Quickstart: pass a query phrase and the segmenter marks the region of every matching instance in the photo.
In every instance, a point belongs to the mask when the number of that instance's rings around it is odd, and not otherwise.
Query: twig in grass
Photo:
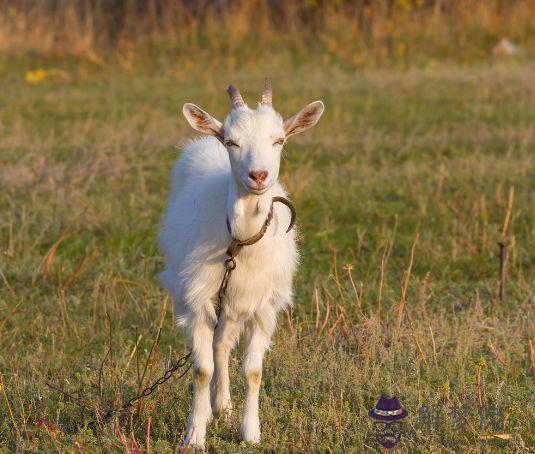
[[[335,321],[335,322],[329,330],[328,332],[328,336],[330,337],[334,331],[340,321],[343,316],[343,314],[341,311],[338,315],[336,320]]]
[[[58,246],[66,239],[70,236],[70,233],[65,232],[58,238],[50,248],[45,255],[43,262],[43,273],[45,278],[49,278],[49,274],[53,259],[57,250]]]
[[[414,254],[415,248],[420,234],[417,234],[411,248],[410,258],[408,267],[406,272],[405,277],[402,288],[402,293],[401,298],[398,309],[398,325],[397,330],[399,334],[399,330],[400,332],[403,317],[403,313],[405,313],[408,321],[412,336],[414,340],[421,357],[425,364],[429,367],[428,362],[424,354],[413,326],[412,318],[410,312],[406,303],[406,296],[413,263],[414,258]]]
[[[151,419],[149,416],[147,420],[147,425],[145,441],[146,443],[146,454],[150,454],[150,439],[151,423]]]
[[[68,287],[73,283],[76,278],[88,264],[92,260],[96,254],[96,249],[93,249],[90,254],[84,256],[80,261],[78,266],[74,272],[70,274],[63,284],[61,284],[61,288],[64,289]]]
[[[138,304],[135,296],[130,288],[129,284],[128,286],[125,280],[117,280],[117,282],[121,284],[122,288],[126,291],[130,299]]]
[[[486,363],[483,357],[480,357],[479,361],[476,363],[477,369],[477,386],[478,400],[478,404],[481,411],[484,407],[484,403],[482,387],[482,379],[481,374],[482,370],[486,365]]]
[[[508,230],[512,212],[514,197],[514,186],[512,186],[509,191],[508,200],[508,205],[507,210],[502,229],[500,240],[503,241],[505,240]]]
[[[142,454],[142,449],[140,443],[136,440],[134,432],[131,429],[130,436],[130,454]]]
[[[109,329],[109,350],[110,366],[110,370],[113,370],[114,365],[113,350],[113,333],[111,317],[110,318],[109,312],[106,311],[106,316],[108,321]]]
[[[535,346],[532,340],[530,338],[529,343],[530,352],[531,368],[532,372],[535,377]]]
[[[128,445],[126,439],[126,438],[120,428],[118,418],[116,418],[114,422],[114,432],[119,438],[121,443],[125,448],[125,450],[126,454],[128,454]]]
[[[487,250],[488,236],[488,215],[485,198],[483,194],[480,198],[480,209],[482,221],[482,226],[481,245],[483,250]]]
[[[109,343],[107,351],[102,360],[99,366],[99,375],[98,373],[99,378],[98,382],[99,394],[102,399],[103,393],[104,371],[104,365],[108,356],[110,359],[110,370],[113,369],[113,361],[112,328],[111,319],[109,314],[106,310],[106,319],[109,326]]]
[[[507,261],[508,255],[507,250],[508,244],[506,239],[510,222],[514,198],[514,186],[512,186],[509,191],[508,203],[507,210],[499,241],[498,240],[499,252],[499,298],[502,303],[505,298],[505,291],[507,275]]]
[[[436,346],[434,336],[434,334],[431,326],[429,326],[429,329],[431,337],[433,353],[433,358],[435,367],[438,368],[437,361],[436,350]]]
[[[136,357],[136,372],[138,387],[140,389],[142,385],[141,381],[140,370],[139,351],[139,349],[136,349],[135,353]],[[136,336],[138,332],[136,326]]]
[[[97,320],[97,303],[99,299],[96,294],[100,293],[101,285],[103,278],[102,276],[98,276],[98,277],[93,283],[93,290],[94,294],[92,308],[91,333],[95,333],[95,328]]]
[[[159,332],[162,329],[165,318],[167,306],[169,300],[169,296],[168,295],[164,298],[164,302],[163,302],[161,314],[159,326]]]
[[[341,300],[344,305],[345,305],[345,300],[341,284],[339,279],[337,265],[337,259],[336,250],[333,246],[332,250],[333,252],[333,263],[334,277],[337,289]]]
[[[11,309],[10,313],[3,318],[0,322],[0,331],[2,330],[6,322],[14,315],[25,300],[22,298],[20,298],[19,302]]]
[[[315,324],[315,328],[317,334],[319,327],[320,308],[319,307],[319,292],[317,288],[318,287],[314,288],[314,296],[316,313]]]
[[[147,370],[150,364],[149,376],[147,382],[150,382],[154,366],[157,347],[159,343],[161,332],[160,328],[153,343],[149,352],[149,355],[145,364],[143,372],[141,378],[141,384],[143,384]],[[142,413],[144,401],[144,396],[139,400],[139,404],[137,414],[138,416]],[[138,390],[138,394],[142,391],[141,386]]]
[[[6,277],[0,268],[0,277],[1,277],[3,282],[4,282],[5,287],[11,292],[13,292],[13,289],[9,283]]]
[[[507,251],[507,244],[502,241],[498,241],[499,251],[499,299],[503,302],[505,295],[506,277],[507,279],[506,273]]]
[[[365,316],[364,315],[362,311],[362,306],[361,297],[357,289],[354,281],[352,275],[353,265],[351,264],[345,264],[343,267],[344,270],[346,270],[355,295],[356,300],[358,309],[361,316]]]
[[[11,216],[10,217],[10,218],[8,226],[8,235],[7,248],[3,251],[2,252],[6,257],[11,258],[14,256],[13,235],[13,220]],[[1,271],[0,269],[0,274],[2,274]]]
[[[137,351],[139,344],[142,338],[142,334],[138,335],[136,342],[130,355],[126,365],[125,365],[122,376],[124,377],[124,373],[127,371],[132,360]]]
[[[11,420],[17,436],[18,441],[21,437],[16,421],[6,392],[6,388],[3,381],[3,376],[4,375],[0,374],[0,390],[1,390],[5,400]]]
[[[128,288],[126,284],[136,286],[144,291],[145,294],[148,294],[149,290],[147,286],[139,282],[128,279],[121,277],[120,277],[116,280],[120,283],[126,288]]]
[[[480,436],[479,439],[482,440],[497,440],[495,439],[504,440],[511,440],[512,436],[513,435],[509,434],[504,433],[502,434],[496,434]]]
[[[379,288],[378,292],[377,313],[377,317],[379,321],[381,321],[382,311],[382,295],[384,283],[384,278],[387,264],[391,245],[391,242],[388,240],[385,246],[382,257],[381,261],[380,274]]]
[[[163,304],[161,318],[157,336],[151,348],[149,356],[145,365],[145,367],[141,381],[143,382],[143,378],[144,378],[148,363],[150,363],[150,368],[147,383],[151,383],[155,369],[156,360],[158,355],[157,346],[158,348],[162,328],[165,316],[168,298],[166,297]],[[138,416],[142,414],[144,403],[144,399],[142,398],[139,403],[139,406],[136,415]]]
[[[324,321],[322,325],[318,334],[319,335],[321,334],[327,325],[329,319],[330,311],[330,303],[327,301],[326,315],[325,316]]]
[[[398,332],[401,328],[402,321],[406,303],[406,296],[412,268],[413,264],[415,248],[418,240],[419,235],[417,234],[411,248],[410,258],[407,270],[405,274],[405,278],[402,286],[402,290],[401,299],[398,308],[398,321],[397,326]]]
[[[349,327],[347,325],[349,317],[345,308],[339,304],[337,304],[337,309],[339,309],[341,313],[342,317],[341,320],[343,323],[344,324],[340,327],[344,332],[344,325],[346,329],[347,328]]]
[[[68,328],[74,328],[72,324],[71,320],[68,314],[67,305],[65,299],[65,295],[63,289],[60,287],[58,291],[58,299],[61,317],[62,317],[62,325],[64,330]],[[77,334],[76,329],[70,329],[71,332]]]
[[[509,368],[509,366],[503,359],[498,352],[492,341],[489,336],[488,341],[488,346],[490,350],[495,358],[503,367],[508,368]]]
[[[109,346],[99,366],[99,370],[98,377],[99,377],[98,382],[98,386],[100,398],[104,397],[103,396],[103,392],[104,372],[104,365],[107,358],[110,354],[110,349]]]
[[[288,326],[291,333],[292,337],[295,337],[295,331],[291,317],[290,311],[286,308],[285,309],[285,310]]]
[[[507,424],[511,415],[514,413],[514,409],[510,409],[507,413],[503,421],[502,425],[502,429],[505,433],[507,425]]]
[[[413,339],[414,339],[416,346],[419,352],[422,359],[427,367],[429,367],[429,364],[424,353],[422,348],[420,344],[413,325],[412,318],[410,314],[410,312],[407,306],[406,305],[405,310],[405,311]]]
[[[29,418],[26,417],[26,413],[23,401],[20,392],[18,385],[18,381],[14,379],[13,384],[15,388],[15,392],[20,404],[20,408],[21,418],[23,428],[27,441],[31,440],[30,439],[28,432],[27,426],[27,422]]]
[[[118,436],[121,443],[125,449],[125,454],[142,454],[142,449],[140,443],[136,440],[135,435],[133,431],[130,432],[130,436],[128,442],[119,425],[118,419],[115,419],[114,426],[114,433]]]

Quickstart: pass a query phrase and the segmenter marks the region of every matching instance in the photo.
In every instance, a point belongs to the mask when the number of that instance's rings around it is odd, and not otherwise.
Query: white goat
[[[291,219],[289,210],[281,204],[273,205],[273,219],[262,239],[253,245],[243,248],[236,260],[237,266],[230,279],[223,308],[218,320],[215,309],[218,291],[224,272],[225,251],[233,238],[243,240],[257,233],[270,212],[273,197],[287,195],[278,181],[281,153],[286,139],[313,126],[322,115],[324,107],[321,101],[311,103],[295,115],[285,120],[272,108],[272,89],[266,82],[261,102],[255,110],[249,108],[235,87],[229,86],[232,109],[223,124],[195,105],[188,103],[183,106],[183,114],[194,129],[210,136],[192,142],[186,146],[174,167],[169,201],[159,240],[166,259],[166,269],[160,275],[161,284],[172,293],[176,324],[184,333],[192,349],[194,395],[184,443],[204,448],[207,423],[211,417],[212,403],[216,414],[231,410],[228,370],[229,356],[241,333],[245,331],[244,371],[246,379],[246,398],[241,430],[243,440],[254,442],[260,441],[258,402],[263,356],[270,344],[278,312],[292,303],[292,278],[298,259],[294,230],[285,233]],[[212,402],[210,398],[210,381],[212,385]]]

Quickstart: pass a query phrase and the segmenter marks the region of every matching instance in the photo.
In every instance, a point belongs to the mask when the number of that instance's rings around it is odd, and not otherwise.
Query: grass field
[[[159,70],[99,68],[75,60],[37,61],[22,58],[2,60],[0,67],[0,241],[0,452],[94,452],[125,451],[111,422],[96,430],[86,426],[97,410],[118,404],[163,373],[166,366],[187,351],[182,338],[173,328],[171,302],[155,280],[163,262],[155,240],[167,195],[170,170],[180,144],[195,136],[179,113],[184,101],[193,101],[221,119],[228,110],[227,83],[235,83],[250,102],[258,97],[266,72],[274,85],[275,106],[286,115],[315,99],[323,99],[327,110],[318,127],[286,145],[281,176],[297,207],[302,261],[295,282],[296,304],[288,318],[282,313],[272,349],[266,358],[261,397],[262,451],[345,452],[380,451],[367,413],[382,393],[397,395],[410,414],[398,450],[416,452],[532,452],[535,448],[535,344],[535,297],[535,83],[535,67],[528,62],[467,67],[441,66],[426,69],[349,71],[321,64],[304,65],[290,71],[283,67],[202,71],[195,65],[169,64]],[[154,452],[176,452],[182,439],[190,401],[189,378],[164,385],[134,413],[122,416],[118,425],[145,446],[146,420],[151,419],[150,445]],[[243,388],[239,348],[231,361],[232,393],[237,410],[230,419],[211,422],[206,446],[209,451],[254,452],[256,448],[238,441]],[[498,300],[498,245],[503,233],[508,246],[506,296]],[[44,78],[26,73],[39,67],[55,69]]]

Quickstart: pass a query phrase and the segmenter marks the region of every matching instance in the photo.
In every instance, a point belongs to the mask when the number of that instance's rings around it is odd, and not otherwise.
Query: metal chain
[[[231,256],[224,261],[225,269],[224,275],[220,286],[218,292],[218,297],[215,308],[216,314],[216,318],[219,319],[223,306],[223,301],[225,297],[228,285],[232,271],[236,268],[236,262],[233,256]]]
[[[150,396],[156,389],[160,385],[169,380],[175,372],[186,364],[191,354],[191,351],[179,359],[177,363],[172,366],[158,379],[151,385],[143,390],[140,394],[126,401],[122,406],[110,409],[100,418],[105,421],[114,415],[134,406],[142,398]],[[182,378],[190,369],[192,367],[192,363],[190,363],[186,370],[182,374],[177,377]]]

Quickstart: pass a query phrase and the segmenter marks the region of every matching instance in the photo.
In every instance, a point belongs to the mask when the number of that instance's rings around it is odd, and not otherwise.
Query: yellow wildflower
[[[44,79],[49,78],[55,78],[63,80],[68,82],[71,78],[69,74],[65,71],[60,69],[53,68],[46,70],[41,68],[33,71],[27,71],[25,78],[26,82],[30,84],[35,85],[41,83]]]
[[[28,71],[26,74],[25,79],[27,83],[34,85],[39,83],[43,81],[48,75],[47,71],[43,69],[38,69],[34,71]]]

